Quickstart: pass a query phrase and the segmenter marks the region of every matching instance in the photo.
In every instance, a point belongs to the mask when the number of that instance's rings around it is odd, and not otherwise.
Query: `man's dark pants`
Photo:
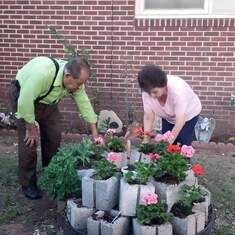
[[[60,145],[61,138],[60,115],[57,104],[48,105],[41,103],[35,103],[35,118],[39,125],[41,142],[42,167],[47,167],[51,159],[56,153]],[[24,141],[26,134],[26,122],[22,119],[16,119],[18,134],[18,141],[19,179],[19,183],[23,186],[35,186],[37,182],[36,170],[37,164],[37,146],[30,147],[26,146]],[[16,111],[16,107],[18,95],[17,90],[14,84],[10,87],[10,100],[12,107],[13,111]]]

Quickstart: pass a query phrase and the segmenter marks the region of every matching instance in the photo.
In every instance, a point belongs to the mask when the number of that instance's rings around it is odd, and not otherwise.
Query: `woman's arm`
[[[185,115],[183,114],[176,116],[176,122],[172,130],[173,138],[170,142],[170,144],[173,144],[175,140],[179,134],[183,127],[186,121],[185,119]]]
[[[153,124],[155,119],[155,113],[151,111],[147,112],[144,112],[144,130],[145,132],[149,131],[151,132],[153,128]],[[143,143],[147,143],[149,141],[149,137],[148,136],[144,136]]]

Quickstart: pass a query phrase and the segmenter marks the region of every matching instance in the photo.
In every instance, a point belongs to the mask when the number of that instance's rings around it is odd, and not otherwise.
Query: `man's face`
[[[64,87],[70,92],[74,92],[80,88],[87,80],[89,76],[89,72],[88,69],[82,69],[78,78],[75,79],[75,78],[68,73],[65,73],[64,78]]]
[[[167,94],[167,90],[166,87],[158,87],[151,89],[150,93],[151,97],[155,99],[159,99],[166,95]]]

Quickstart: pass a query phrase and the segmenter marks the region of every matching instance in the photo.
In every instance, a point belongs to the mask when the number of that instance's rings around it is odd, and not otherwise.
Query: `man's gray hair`
[[[76,79],[78,78],[80,74],[82,69],[87,69],[89,72],[90,66],[87,60],[83,58],[78,56],[79,57],[75,57],[71,59],[66,63],[65,68],[65,73],[69,73],[72,77]]]

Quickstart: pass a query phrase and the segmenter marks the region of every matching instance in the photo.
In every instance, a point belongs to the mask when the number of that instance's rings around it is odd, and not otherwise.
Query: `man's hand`
[[[27,123],[26,126],[26,135],[24,141],[26,145],[26,146],[31,147],[32,147],[37,144],[38,132],[38,128],[35,123],[31,124]]]

